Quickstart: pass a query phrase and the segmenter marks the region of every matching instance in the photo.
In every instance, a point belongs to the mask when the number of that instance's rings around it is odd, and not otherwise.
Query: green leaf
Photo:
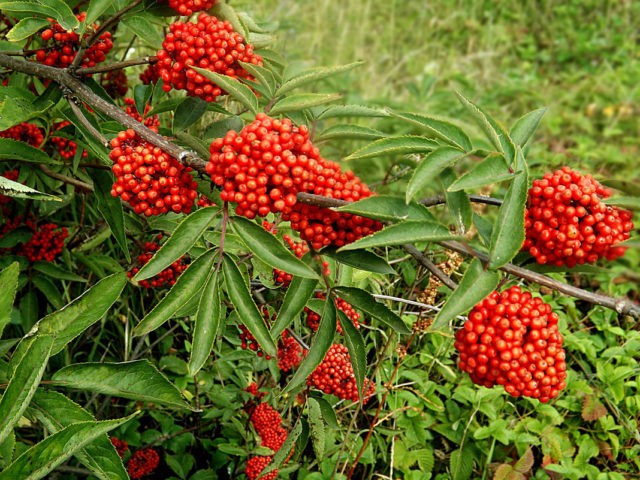
[[[52,377],[52,382],[59,386],[93,392],[141,401],[161,404],[179,408],[191,409],[190,405],[185,401],[180,391],[152,364],[147,360],[137,360],[128,362],[114,363],[99,363],[95,362],[72,364],[57,371]]]
[[[461,281],[458,286],[451,294],[436,317],[432,326],[432,330],[437,330],[447,326],[450,320],[459,315],[469,310],[491,293],[497,286],[501,275],[496,271],[484,270],[481,261],[475,257],[469,265]]]
[[[472,116],[496,149],[504,154],[507,163],[511,165],[515,160],[515,146],[505,129],[483,110],[460,93],[457,92],[458,99]]]
[[[274,96],[276,85],[276,80],[272,72],[268,69],[262,66],[240,61],[238,63],[262,85],[266,90],[270,97]]]
[[[275,468],[280,468],[284,462],[290,455],[295,444],[302,432],[302,425],[300,421],[297,421],[293,428],[289,433],[285,441],[279,450],[275,454],[272,461],[262,472],[262,479],[264,475]]]
[[[85,23],[85,29],[87,25],[92,25],[107,9],[113,5],[113,0],[91,0],[87,9],[87,13]]]
[[[49,335],[44,335],[23,339],[23,343],[27,344],[25,354],[20,358],[12,358],[10,369],[14,372],[0,400],[0,443],[4,442],[22,416],[37,388],[48,362],[53,342],[53,337]]]
[[[429,221],[407,221],[385,227],[384,229],[361,239],[341,247],[338,251],[343,251],[375,247],[399,245],[407,243],[428,242],[448,240],[456,238],[449,230],[448,228],[440,224]]]
[[[114,181],[112,174],[104,170],[98,169],[89,169],[94,183],[95,192],[98,210],[107,223],[118,245],[124,254],[128,264],[131,260],[125,229],[124,216],[122,203],[119,198],[113,197],[110,192]]]
[[[383,304],[376,301],[374,297],[366,291],[358,288],[340,286],[334,288],[335,293],[345,300],[355,308],[362,311],[366,314],[382,322],[400,334],[407,334],[411,333],[410,329],[406,326],[400,317]]]
[[[431,448],[423,448],[412,452],[415,457],[416,458],[421,471],[425,474],[431,473],[434,467],[434,463],[435,463],[433,451]]]
[[[59,309],[64,305],[64,301],[57,287],[48,277],[42,276],[36,276],[31,279],[33,284],[44,296],[47,300],[54,308]]]
[[[366,362],[366,354],[364,340],[360,332],[346,315],[343,311],[338,311],[339,320],[343,331],[357,385],[359,398],[361,403],[365,400],[363,396],[365,376],[367,363]]]
[[[359,159],[372,158],[389,155],[399,155],[429,153],[440,146],[434,141],[421,136],[407,135],[379,139],[364,147],[354,152],[345,158],[345,161]]]
[[[154,17],[149,14],[146,14],[142,12],[137,12],[136,14],[127,16],[121,19],[119,23],[127,28],[131,31],[144,43],[153,48],[158,48],[162,43],[164,39],[163,35],[157,24],[153,21]]]
[[[233,27],[235,31],[239,33],[243,36],[246,41],[250,33],[247,28],[245,24],[241,20],[234,8],[229,4],[225,2],[216,2],[213,8],[213,14],[220,19],[229,21]]]
[[[334,105],[328,107],[319,114],[317,118],[320,119],[334,118],[353,117],[385,117],[389,116],[389,112],[385,109],[374,108],[369,106],[359,105]]]
[[[1,176],[0,177],[0,193],[10,197],[21,198],[28,198],[33,200],[54,201],[62,202],[61,198],[40,192],[20,183]]]
[[[453,169],[447,167],[440,175],[440,180],[445,191],[445,197],[447,208],[451,217],[454,221],[457,228],[457,233],[464,234],[470,226],[473,219],[473,212],[469,198],[464,192],[460,191],[452,192],[447,189],[456,178]]]
[[[294,320],[303,310],[309,298],[313,295],[317,282],[316,280],[294,276],[287,290],[280,308],[271,330],[271,334],[273,338],[278,338],[285,329],[292,324]]]
[[[59,352],[71,341],[91,325],[101,319],[107,311],[119,297],[127,281],[126,273],[116,273],[103,279],[63,308],[44,317],[34,326],[33,331],[38,334],[53,335],[55,339],[51,353],[53,355]]]
[[[323,249],[322,254],[330,257],[334,259],[338,262],[361,270],[384,274],[396,274],[397,272],[389,265],[385,259],[367,250],[360,249],[358,250],[340,251],[340,252],[327,249]]]
[[[298,111],[335,101],[341,98],[342,94],[324,94],[306,93],[304,94],[293,94],[282,99],[276,102],[269,111],[269,115],[276,115],[284,113]]]
[[[511,129],[510,136],[515,144],[524,147],[537,129],[542,118],[546,112],[547,108],[541,108],[530,112],[518,119]]]
[[[176,282],[169,291],[143,319],[136,326],[133,330],[133,336],[140,336],[149,333],[158,328],[168,320],[199,291],[199,287],[205,282],[215,261],[216,249],[212,248],[204,253],[190,264],[186,270],[177,278]]]
[[[54,160],[41,150],[25,143],[11,139],[5,138],[0,138],[0,159],[17,160],[33,163],[54,164],[60,163]],[[10,124],[7,128],[11,126]]]
[[[430,116],[419,114],[404,112],[391,112],[393,116],[423,128],[440,139],[461,150],[468,151],[472,150],[472,145],[470,139],[462,129],[450,122]]]
[[[385,136],[384,133],[378,130],[362,126],[351,124],[340,124],[329,127],[315,136],[316,141],[324,141],[332,139],[344,139],[367,140],[376,140]]]
[[[192,248],[199,238],[206,230],[219,212],[219,207],[212,206],[199,209],[185,217],[178,225],[168,239],[153,256],[149,262],[142,267],[132,279],[136,282],[150,278],[160,273],[181,257]]]
[[[127,422],[140,412],[136,412],[127,417],[115,420],[78,422],[70,425],[45,439],[23,453],[8,467],[0,473],[0,480],[34,480],[42,478],[84,447],[103,435]]]
[[[24,18],[14,25],[14,27],[7,33],[6,38],[12,42],[18,42],[27,38],[38,32],[40,30],[52,24],[44,18],[28,17]]]
[[[489,156],[480,162],[476,164],[469,170],[451,184],[447,189],[449,191],[456,191],[474,189],[513,178],[513,173],[509,171],[509,166],[507,165],[503,156],[494,154]]]
[[[48,0],[39,2],[50,8],[56,13],[53,16],[64,30],[74,30],[79,26],[79,22],[69,6],[62,0]]]
[[[640,210],[640,197],[636,196],[635,197],[629,196],[616,196],[618,197],[608,198],[603,200],[603,203],[615,206],[626,209],[638,211]]]
[[[91,414],[62,394],[51,391],[46,391],[39,389],[33,397],[30,406],[30,410],[52,435],[72,424],[87,421],[96,421]],[[92,442],[76,452],[76,457],[99,478],[105,480],[128,480],[128,476],[120,458],[107,436],[103,434]]]
[[[449,147],[440,147],[428,154],[417,166],[407,186],[406,193],[406,201],[407,203],[426,189],[427,187],[434,186],[435,180],[442,171],[466,156],[467,154],[455,148]]]
[[[466,480],[470,478],[473,472],[473,457],[469,452],[462,448],[452,452],[450,458],[450,466],[451,480]]]
[[[245,106],[255,115],[258,113],[259,108],[258,103],[258,99],[250,87],[243,84],[234,78],[216,73],[199,67],[190,67],[198,73],[211,81],[222,89],[233,98]]]
[[[0,470],[4,468],[12,459],[15,446],[15,434],[12,430],[8,438],[4,442],[0,443]]]
[[[600,181],[603,185],[619,190],[627,195],[636,197],[640,196],[640,182],[636,181],[622,180],[608,179],[604,179]]]
[[[32,266],[35,270],[40,272],[48,276],[57,280],[65,280],[77,282],[87,282],[86,279],[74,273],[68,271],[59,266],[56,265],[49,262],[41,261],[37,261],[32,264]]]
[[[277,238],[255,223],[242,217],[233,217],[231,221],[232,227],[248,248],[258,259],[271,266],[292,274],[306,278],[318,279],[318,275],[315,271],[295,256],[292,251],[286,248]]]
[[[235,307],[241,321],[255,338],[262,349],[266,354],[277,358],[277,347],[268,329],[265,321],[257,307],[254,301],[242,275],[232,258],[225,254],[223,258],[223,269],[227,292],[232,303]]]
[[[221,328],[222,322],[223,312],[219,288],[220,284],[218,269],[210,275],[204,287],[196,315],[193,331],[192,347],[188,365],[189,371],[189,375],[194,376],[202,367],[210,355],[215,340]]]
[[[325,435],[325,428],[319,403],[313,397],[309,397],[307,401],[308,411],[308,417],[311,435],[313,442],[313,448],[316,458],[320,459],[324,457]]]
[[[207,102],[197,97],[186,97],[177,107],[174,114],[173,125],[173,133],[185,130],[188,128],[201,118],[207,110],[208,104]]]
[[[24,1],[8,1],[0,2],[0,10],[8,12],[22,12],[39,14],[45,17],[51,17],[56,19],[65,30],[75,29],[80,24],[69,7],[61,0],[47,0],[47,4],[43,4]]]
[[[320,407],[321,412],[325,423],[330,427],[334,429],[340,429],[338,422],[336,414],[332,406],[325,398],[321,397],[310,396],[309,398],[313,398],[317,402]]]
[[[275,94],[279,96],[292,90],[319,80],[341,74],[350,70],[363,64],[361,61],[348,64],[331,67],[318,67],[307,70],[287,80],[277,89]]]
[[[301,386],[313,372],[317,366],[321,363],[332,344],[336,329],[336,308],[332,299],[324,301],[324,306],[319,326],[317,331],[313,337],[308,353],[301,362],[290,381],[282,391],[282,395],[291,392]]]
[[[350,213],[382,221],[386,221],[395,222],[404,220],[427,221],[436,221],[435,217],[429,211],[425,206],[415,202],[409,202],[408,204],[402,199],[396,196],[384,195],[374,195],[358,201],[336,208],[335,211]]]
[[[489,268],[496,269],[511,261],[520,250],[525,239],[524,220],[528,189],[528,172],[521,149],[518,145],[517,162],[518,171],[505,195],[504,201],[499,210],[497,219],[492,230],[489,256],[490,254]]]
[[[515,463],[514,467],[518,472],[522,473],[526,473],[530,471],[533,467],[535,461],[532,449],[530,445],[525,451],[521,458]]]
[[[12,308],[14,302],[18,284],[19,272],[19,262],[13,262],[1,271],[0,272],[0,284],[2,287],[0,290],[0,338],[4,328],[8,323],[9,325]]]

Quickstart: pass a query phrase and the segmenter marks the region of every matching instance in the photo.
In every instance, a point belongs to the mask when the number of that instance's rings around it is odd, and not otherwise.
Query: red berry
[[[124,457],[125,453],[129,448],[127,442],[111,436],[110,440],[111,442],[114,446],[119,456],[122,458]]]
[[[32,146],[39,148],[44,141],[44,136],[42,131],[38,126],[29,123],[23,122],[8,129],[0,132],[0,137],[4,138],[8,138],[27,143]]]
[[[169,6],[178,12],[181,16],[189,16],[198,11],[208,10],[212,8],[215,4],[217,0],[169,0]]]
[[[139,285],[144,288],[161,288],[167,286],[173,286],[178,278],[188,267],[186,256],[182,256],[168,267],[152,278],[140,281]],[[155,242],[145,242],[144,247],[144,252],[137,257],[138,262],[141,267],[150,261],[154,254],[161,246]],[[139,271],[140,267],[135,267],[127,274],[130,279]],[[158,235],[158,240],[162,239],[162,235]]]
[[[157,468],[160,458],[157,452],[151,448],[144,448],[146,449],[137,450],[128,461],[127,468],[129,475],[132,479],[138,479],[152,472]]]
[[[271,461],[273,457],[269,456],[256,456],[250,458],[247,462],[245,473],[249,480],[256,480],[260,477],[260,480],[273,480],[277,477],[278,473],[278,469],[275,469],[271,472],[263,476],[260,476],[261,473]]]

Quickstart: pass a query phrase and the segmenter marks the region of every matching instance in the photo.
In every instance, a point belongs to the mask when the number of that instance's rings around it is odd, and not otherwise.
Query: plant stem
[[[132,66],[156,63],[157,59],[157,56],[146,56],[144,57],[136,58],[99,66],[79,69],[76,73],[79,75],[88,75],[118,70]]]

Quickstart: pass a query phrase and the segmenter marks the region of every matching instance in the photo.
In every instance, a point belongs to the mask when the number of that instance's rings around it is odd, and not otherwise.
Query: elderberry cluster
[[[300,232],[300,237],[316,249],[331,245],[339,247],[379,230],[382,226],[378,221],[297,202],[297,193],[304,192],[351,201],[355,201],[372,195],[370,189],[351,172],[342,172],[339,164],[323,159],[318,149],[309,141],[309,132],[306,126],[294,126],[289,119],[273,119],[264,114],[258,114],[254,122],[244,127],[239,133],[231,130],[222,138],[214,140],[210,147],[210,157],[206,170],[215,184],[222,187],[221,200],[237,203],[236,214],[250,218],[279,212],[285,221],[289,220],[293,230]]]
[[[128,443],[115,437],[111,437],[110,440],[120,458],[123,458],[125,454],[129,449]]]
[[[177,279],[188,267],[186,256],[183,256],[152,278],[140,281],[138,284],[144,288],[159,288],[167,286],[169,287],[174,285]],[[151,259],[156,251],[161,247],[157,242],[145,242],[144,247],[144,251],[137,258],[140,267],[136,267],[127,273],[128,277],[131,278],[137,274],[141,267],[148,263]],[[161,234],[157,236],[157,240],[161,240],[163,236]]]
[[[259,403],[254,409],[250,416],[250,421],[261,440],[261,445],[268,448],[276,452],[280,449],[286,440],[288,435],[286,430],[282,426],[282,419],[280,415],[276,410],[266,403]],[[258,456],[248,459],[245,471],[248,479],[253,480],[257,479],[265,468],[272,460],[273,456]],[[261,478],[271,480],[276,478],[279,470],[276,469]]]
[[[217,0],[168,0],[169,7],[177,11],[179,15],[184,16],[189,16],[196,12],[211,9],[215,4]]]
[[[454,346],[459,352],[459,367],[468,373],[474,383],[488,387],[501,384],[511,396],[527,396],[546,402],[555,397],[565,386],[566,372],[565,353],[562,347],[563,337],[558,330],[558,315],[552,312],[551,306],[527,292],[523,292],[517,285],[501,293],[494,292],[472,309],[463,328],[457,332]]]
[[[64,247],[64,241],[69,235],[66,227],[60,227],[55,223],[37,224],[32,216],[25,217],[21,215],[18,215],[7,219],[0,227],[0,238],[19,227],[25,227],[34,233],[27,242],[19,243],[9,249],[0,248],[0,254],[4,254],[8,253],[26,257],[30,262],[43,261],[52,262],[59,256]],[[3,214],[7,215],[8,211],[3,210]]]
[[[148,116],[148,112],[151,110],[151,106],[148,104],[145,105],[143,116],[138,111],[135,102],[134,98],[124,98],[125,106],[125,112],[131,117],[148,127],[160,127],[160,121],[158,115]]]
[[[117,137],[111,140],[111,148],[110,157],[114,163],[112,170],[116,179],[111,191],[112,196],[118,196],[131,205],[135,213],[147,216],[157,215],[171,211],[178,213],[189,213],[192,208],[197,197],[197,184],[189,173],[192,169],[185,166],[173,157],[137,136],[134,130],[129,129],[119,133]],[[156,127],[150,127],[156,131]]]
[[[53,67],[66,68],[72,64],[76,55],[80,48],[80,37],[76,32],[65,30],[59,23],[52,19],[49,19],[51,26],[41,32],[42,46],[35,53],[35,57],[37,62]],[[80,67],[93,67],[97,64],[105,61],[106,55],[111,49],[113,45],[110,32],[105,32],[100,35],[97,41],[84,51]],[[82,23],[86,20],[86,11],[76,15],[77,20]],[[84,38],[88,37],[90,33],[85,33]],[[93,29],[98,28],[94,24]]]
[[[245,42],[243,36],[234,31],[232,25],[227,21],[222,21],[205,13],[200,13],[196,22],[176,22],[170,25],[170,30],[162,44],[163,49],[157,51],[158,61],[156,68],[159,75],[163,80],[163,88],[166,92],[172,89],[186,90],[189,95],[198,97],[208,102],[214,101],[225,92],[214,83],[189,67],[195,66],[235,78],[253,79],[239,62],[243,62],[262,65],[261,57],[253,53],[253,46]]]
[[[68,160],[74,158],[77,151],[77,143],[74,141],[64,137],[51,135],[50,141],[57,149],[62,158]],[[69,121],[65,120],[65,121],[54,123],[52,130],[54,131],[61,130],[72,123]],[[84,158],[88,156],[87,151],[83,149],[82,156]]]
[[[160,460],[159,454],[152,448],[145,448],[138,450],[132,455],[127,464],[127,470],[131,479],[138,479],[153,472],[159,464]]]
[[[123,69],[118,70],[113,70],[104,73],[101,78],[101,85],[110,97],[116,98],[124,97],[127,93],[128,89],[128,79]]]
[[[334,395],[340,398],[353,401],[358,401],[359,397],[357,386],[349,353],[347,347],[340,344],[332,344],[324,358],[307,380],[307,385],[320,390],[325,393]],[[364,401],[366,402],[375,391],[375,385],[367,379],[365,379],[364,392]]]
[[[340,297],[336,297],[334,300],[336,307],[344,313],[352,322],[356,329],[360,329],[359,319],[360,321],[360,314],[350,304]],[[321,316],[307,307],[303,307],[306,314],[306,322],[310,329],[314,331],[318,331]],[[336,322],[336,330],[339,334],[343,333],[342,327],[339,320]],[[326,300],[326,296],[320,292],[316,292],[315,297],[322,300]]]
[[[44,141],[44,136],[42,130],[37,125],[29,123],[24,122],[13,126],[5,130],[0,132],[0,137],[7,138],[26,143],[37,148],[39,148]]]
[[[522,249],[529,252],[538,263],[572,267],[579,264],[596,262],[600,258],[614,259],[624,254],[625,247],[615,245],[629,238],[629,232],[633,229],[632,212],[604,204],[601,200],[610,196],[610,191],[603,186],[589,175],[582,175],[566,166],[554,172],[545,174],[543,178],[535,181],[529,191],[525,220],[526,238]]]

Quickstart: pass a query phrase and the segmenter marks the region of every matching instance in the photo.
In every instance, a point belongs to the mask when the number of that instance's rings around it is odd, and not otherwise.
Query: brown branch
[[[106,137],[94,127],[92,123],[88,120],[77,104],[76,99],[65,93],[65,97],[72,111],[77,118],[80,123],[88,130],[90,134],[94,137],[105,147],[109,148],[109,142]]]
[[[90,36],[86,39],[85,45],[89,47],[98,40],[101,35],[119,21],[122,16],[140,4],[143,0],[133,0],[130,4],[123,8],[108,19]]]
[[[474,203],[481,203],[490,205],[499,206],[504,202],[500,199],[498,199],[481,195],[471,194],[469,196],[469,200]],[[444,194],[439,194],[431,197],[428,197],[419,201],[419,203],[427,207],[443,204],[446,204],[446,198]]]
[[[40,164],[40,169],[48,176],[55,179],[62,181],[63,183],[71,185],[84,191],[88,191],[89,192],[94,190],[92,185],[82,181],[53,171],[43,164]]]
[[[439,279],[446,286],[453,290],[459,285],[447,275],[436,265],[422,252],[417,249],[413,244],[406,244],[401,247],[411,255],[431,273]]]
[[[99,66],[88,68],[84,68],[77,70],[76,74],[81,75],[89,75],[97,73],[100,73],[123,69],[129,67],[138,65],[151,64],[157,62],[158,58],[157,56],[146,56],[144,57],[136,58]]]

